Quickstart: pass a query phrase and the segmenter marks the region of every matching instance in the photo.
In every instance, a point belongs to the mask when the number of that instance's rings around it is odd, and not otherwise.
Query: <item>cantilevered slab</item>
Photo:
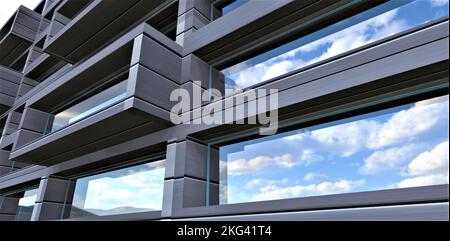
[[[69,62],[74,63],[84,58],[107,43],[117,35],[127,30],[144,17],[149,16],[160,8],[164,6],[164,0],[140,1],[142,0],[109,0],[107,1],[95,0],[89,1],[67,1],[61,4],[56,11],[55,16],[59,16],[66,20],[60,22],[60,30],[53,34],[52,38],[48,40],[44,46],[45,51]],[[72,4],[77,4],[80,2],[87,2],[82,7],[81,12],[75,14],[74,11],[70,11]]]
[[[0,30],[0,64],[6,66],[10,66],[33,42],[38,29],[41,18],[39,14],[23,6],[21,6]]]
[[[45,165],[49,165],[53,164],[100,149],[116,144],[124,139],[130,139],[168,127],[171,124],[166,120],[169,116],[168,112],[135,97],[131,97],[123,101],[76,123],[34,141],[18,149],[11,155],[11,159],[18,160],[22,160],[26,163]]]
[[[184,44],[184,56],[192,53],[218,68],[226,67],[239,62],[283,44],[342,20],[350,16],[382,3],[384,1],[358,1],[336,0],[319,1],[315,0],[278,0],[274,1],[250,1],[231,12],[212,22],[186,37]]]

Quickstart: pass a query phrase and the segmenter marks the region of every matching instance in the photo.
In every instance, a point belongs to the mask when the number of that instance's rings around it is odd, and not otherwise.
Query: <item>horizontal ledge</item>
[[[439,202],[437,203],[416,204],[402,205],[392,205],[372,207],[354,208],[348,208],[324,210],[310,211],[278,212],[261,214],[241,215],[237,215],[200,218],[177,219],[177,221],[262,221],[387,221],[448,221],[449,209],[449,202]]]
[[[64,154],[66,152],[76,152],[77,149],[89,144],[100,141],[109,137],[146,124],[145,131],[148,132],[153,130],[156,131],[161,127],[170,125],[168,121],[169,113],[147,102],[141,100],[135,97],[129,97],[129,98],[113,105],[66,127],[42,137],[11,152],[10,159],[14,159],[25,163],[40,164],[46,160],[56,156]],[[129,119],[133,118],[133,121],[121,122],[119,121],[125,117]],[[103,125],[103,128],[94,128],[99,125]],[[107,123],[108,128],[104,128]],[[82,134],[82,139],[79,138]],[[143,132],[142,135],[147,133]]]
[[[201,217],[220,216],[243,214],[251,214],[277,212],[315,210],[334,209],[338,208],[361,207],[417,203],[447,201],[449,200],[449,184],[418,187],[404,188],[374,191],[370,191],[353,193],[338,194],[319,196],[266,201],[246,203],[230,204],[201,207],[185,208],[174,210],[172,217],[175,218]]]

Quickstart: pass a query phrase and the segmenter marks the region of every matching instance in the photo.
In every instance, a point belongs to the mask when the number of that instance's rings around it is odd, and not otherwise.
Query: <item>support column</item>
[[[185,37],[212,21],[215,18],[221,14],[221,12],[211,4],[210,0],[180,0],[179,4],[177,25],[176,40],[177,43],[183,46]]]
[[[43,177],[40,182],[38,194],[36,201],[31,220],[33,221],[54,220],[68,218],[70,214],[70,211],[74,193],[75,187],[76,182],[70,180],[57,177]]]
[[[219,204],[219,158],[218,151],[213,151],[208,155],[208,146],[202,143],[186,139],[179,142],[173,140],[167,145],[166,162],[166,169],[164,186],[162,218],[168,218],[172,217],[173,213],[182,208],[196,207]],[[208,174],[208,166],[211,170]],[[208,164],[208,156],[210,160]]]

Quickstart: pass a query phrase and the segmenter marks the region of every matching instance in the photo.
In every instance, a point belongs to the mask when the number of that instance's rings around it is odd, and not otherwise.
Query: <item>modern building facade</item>
[[[21,7],[0,30],[0,220],[373,220],[449,220],[448,156],[449,80],[449,36],[448,1],[424,1],[394,0],[390,1],[304,0],[43,0],[35,10]],[[187,93],[193,96],[206,93],[207,98],[192,102],[178,114],[190,123],[174,123],[172,117],[179,97]],[[268,135],[258,132],[269,124],[276,124],[276,133]],[[276,116],[272,123],[250,122],[256,119],[261,120],[270,115]],[[271,91],[277,91],[276,99],[264,102]],[[202,122],[203,116],[214,117],[211,123]]]

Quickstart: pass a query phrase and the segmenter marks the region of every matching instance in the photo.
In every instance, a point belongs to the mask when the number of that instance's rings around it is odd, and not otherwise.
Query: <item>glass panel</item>
[[[248,2],[251,0],[236,0],[222,7],[221,6],[221,11],[219,8],[220,15],[218,16],[217,17],[214,11],[213,12],[214,7],[212,9],[211,15],[211,19],[215,19],[214,20],[231,12]],[[223,0],[217,0],[213,2],[212,1],[212,6],[218,6],[217,5]]]
[[[16,214],[16,216],[15,220],[20,221],[30,221],[35,203],[37,197],[38,189],[33,189],[31,190],[25,191],[23,198],[20,199],[19,202]]]
[[[375,41],[411,28],[449,14],[448,1],[414,1],[394,0],[378,6],[337,23],[306,36],[300,38],[284,45],[240,63],[222,70],[225,76],[227,88],[245,88],[276,77],[300,68],[337,55]]]
[[[73,106],[55,115],[54,118],[51,130],[53,132],[82,119],[116,103],[117,103],[126,98],[127,81],[124,81],[103,91]]]
[[[225,204],[332,194],[444,184],[448,184],[449,164],[449,100],[447,95],[368,114],[298,130],[220,147],[220,203]]]
[[[162,206],[162,201],[163,187],[165,168],[165,160],[154,162],[113,171],[83,178],[77,180],[73,202],[70,214],[70,218],[89,216],[101,216],[128,213],[132,213],[161,210]]]
[[[222,16],[227,14],[231,12],[248,2],[250,1],[248,0],[237,0],[222,8]]]

